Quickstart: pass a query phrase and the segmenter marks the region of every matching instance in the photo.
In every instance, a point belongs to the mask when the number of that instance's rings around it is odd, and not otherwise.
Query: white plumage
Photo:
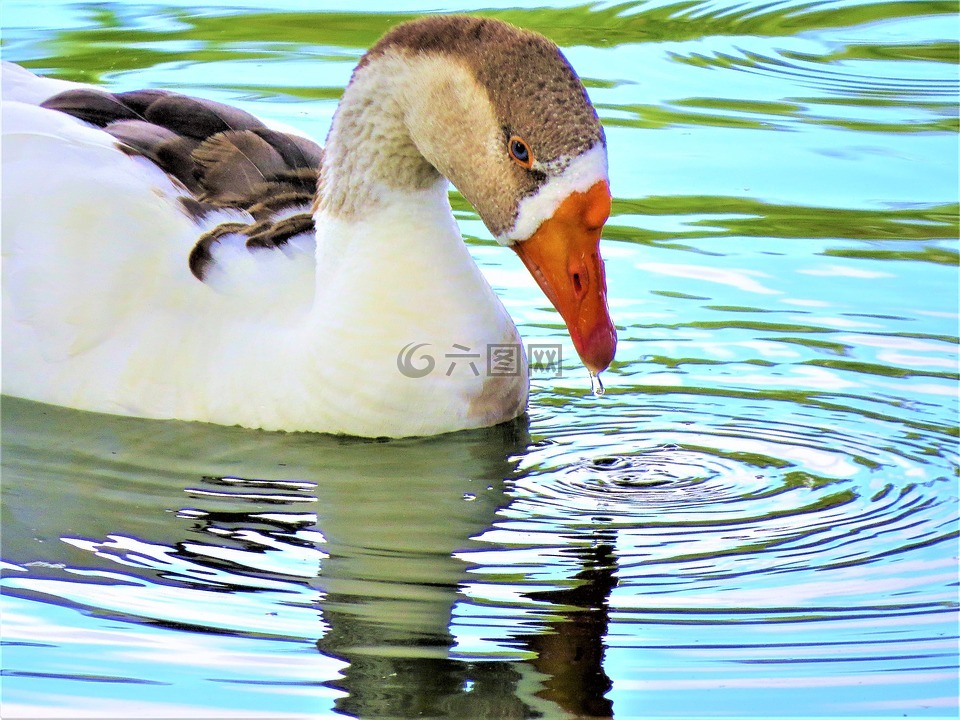
[[[385,436],[429,434],[502,421],[525,407],[526,376],[494,381],[500,391],[507,390],[512,413],[490,413],[486,403],[470,404],[484,394],[485,372],[478,377],[463,362],[450,377],[438,371],[422,378],[408,378],[397,369],[396,357],[409,342],[427,342],[439,360],[457,344],[485,354],[487,343],[521,343],[514,325],[471,258],[452,218],[444,181],[429,190],[401,196],[360,222],[322,221],[319,250],[301,240],[301,247],[256,251],[222,242],[209,280],[202,284],[191,273],[185,260],[202,230],[177,207],[182,190],[151,162],[121,152],[112,137],[69,116],[12,99],[47,99],[15,66],[3,65],[21,77],[15,85],[4,78],[2,208],[3,268],[3,390],[7,394],[94,411],[148,417],[206,421],[263,428]],[[204,218],[208,226],[226,218]]]
[[[300,234],[275,247],[250,249],[244,235],[226,232],[211,246],[212,264],[198,277],[186,260],[204,232],[229,221],[254,222],[244,209],[218,209],[197,218],[186,212],[180,200],[189,194],[183,184],[100,128],[37,104],[72,85],[42,78],[4,62],[2,212],[3,264],[3,392],[21,397],[100,412],[242,425],[257,428],[388,436],[431,434],[503,422],[523,413],[528,395],[525,361],[515,375],[490,375],[485,360],[488,345],[522,343],[514,324],[470,256],[451,214],[445,177],[387,189],[391,177],[365,179],[355,166],[344,182],[346,200],[370,193],[369,212],[347,212],[319,199],[313,210],[316,234]],[[572,191],[581,192],[606,178],[605,148],[598,144],[573,161],[578,174],[573,188],[569,172],[545,183],[542,192],[517,198],[533,208],[534,221],[520,212],[514,223],[532,233]],[[343,136],[393,147],[389,135],[409,114],[379,112],[383,128],[350,129],[349,123],[370,114],[355,92],[341,103],[342,129],[331,133],[328,156],[344,157]],[[455,348],[468,348],[482,357],[476,371],[463,361],[448,375],[443,367],[421,378],[410,378],[397,367],[398,354],[412,343],[419,343],[440,362]],[[462,68],[449,77],[429,76],[444,71],[443,64],[403,54],[389,60],[410,76],[395,78],[396,87],[431,93],[468,74]],[[489,145],[502,130],[481,127],[478,153],[483,162],[507,162],[490,176],[510,178],[510,162]],[[470,78],[457,96],[493,119],[495,111]],[[496,182],[484,188],[482,173],[470,180],[468,156],[450,167],[468,167],[467,179],[485,192],[497,193]]]

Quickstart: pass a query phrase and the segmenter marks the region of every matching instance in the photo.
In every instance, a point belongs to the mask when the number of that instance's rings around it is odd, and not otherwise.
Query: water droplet
[[[600,378],[599,374],[595,374],[591,372],[590,374],[591,384],[591,388],[594,395],[598,397],[604,395],[605,389]]]

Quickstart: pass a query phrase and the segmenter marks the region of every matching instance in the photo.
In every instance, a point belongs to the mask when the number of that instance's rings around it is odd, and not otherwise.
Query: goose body
[[[396,27],[364,56],[343,96],[324,149],[306,139],[268,129],[250,116],[210,102],[158,91],[113,95],[36,76],[4,63],[2,214],[3,262],[3,393],[50,403],[115,414],[214,422],[256,428],[379,436],[422,435],[497,424],[523,413],[529,381],[521,352],[514,372],[490,372],[487,348],[522,344],[517,329],[464,246],[447,198],[448,180],[462,191],[500,242],[515,249],[567,321],[578,350],[592,372],[609,365],[615,345],[597,242],[609,209],[605,141],[595,113],[573,71],[551,42],[502,23],[465,17],[433,17]],[[419,377],[402,367],[402,353],[410,348],[416,369],[431,355],[438,367]]]

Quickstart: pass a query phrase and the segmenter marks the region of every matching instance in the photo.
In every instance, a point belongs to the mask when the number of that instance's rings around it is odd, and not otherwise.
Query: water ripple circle
[[[789,570],[804,574],[802,585],[811,581],[807,574],[818,569],[865,566],[891,557],[923,567],[923,549],[955,537],[957,454],[953,439],[932,428],[904,427],[894,421],[841,413],[795,412],[788,421],[771,422],[755,413],[728,416],[715,408],[667,404],[645,408],[644,418],[613,419],[586,436],[582,428],[570,430],[570,441],[565,440],[562,428],[524,458],[526,474],[517,481],[512,517],[523,517],[522,528],[533,543],[542,529],[544,543],[559,525],[579,534],[600,528],[615,529],[626,544],[637,582],[643,582],[642,566],[666,565],[677,578],[689,573],[698,581],[733,572],[769,576]],[[903,594],[919,593],[922,585],[903,578]],[[934,595],[945,601],[946,584]]]

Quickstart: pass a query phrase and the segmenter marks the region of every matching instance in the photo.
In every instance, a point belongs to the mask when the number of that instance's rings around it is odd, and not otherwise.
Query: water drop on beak
[[[598,397],[604,395],[605,389],[598,373],[596,374],[590,371],[591,389],[594,395]]]

